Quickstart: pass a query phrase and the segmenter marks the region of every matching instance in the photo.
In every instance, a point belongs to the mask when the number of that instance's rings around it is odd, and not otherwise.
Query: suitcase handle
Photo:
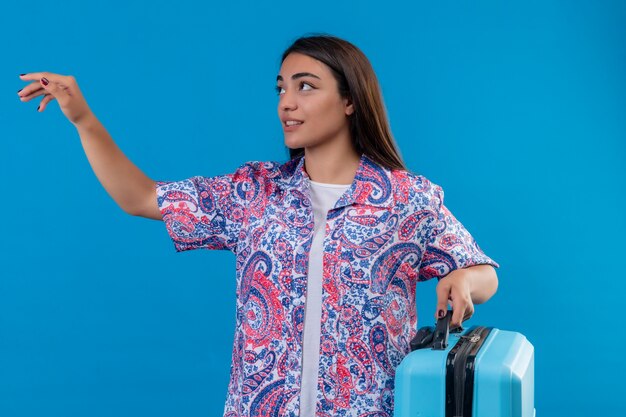
[[[433,336],[433,350],[444,350],[447,348],[450,329],[449,329],[452,316],[453,312],[452,310],[448,310],[446,315],[442,318],[437,321]]]
[[[448,310],[446,315],[442,319],[437,320],[435,329],[431,326],[423,327],[419,329],[416,335],[410,342],[411,351],[427,348],[430,348],[434,350],[445,350],[448,345],[449,333],[460,333],[464,331],[464,327],[460,326],[450,331],[450,322],[453,314],[453,310]]]

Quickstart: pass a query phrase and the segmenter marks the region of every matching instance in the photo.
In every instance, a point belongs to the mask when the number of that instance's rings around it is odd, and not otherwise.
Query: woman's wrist
[[[91,111],[84,116],[74,123],[73,123],[77,130],[81,131],[85,131],[92,130],[100,123],[99,121]]]
[[[491,265],[483,264],[465,268],[465,278],[467,281],[473,304],[480,304],[485,302],[495,294],[498,284],[497,276],[495,270]]]

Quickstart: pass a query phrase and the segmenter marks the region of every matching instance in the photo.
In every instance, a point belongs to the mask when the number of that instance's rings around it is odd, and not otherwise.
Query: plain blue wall
[[[472,233],[484,251],[500,263],[498,295],[478,308],[469,324],[487,324],[524,333],[536,348],[536,405],[539,416],[622,416],[625,367],[622,301],[625,287],[622,266],[625,246],[626,8],[623,1],[413,2],[219,2],[178,2],[14,2],[0,6],[1,65],[0,70],[0,162],[2,218],[0,301],[0,417],[49,416],[216,416],[222,414],[228,381],[235,314],[234,255],[224,251],[176,252],[161,222],[125,215],[100,185],[84,155],[77,133],[53,101],[42,114],[35,111],[40,99],[22,104],[15,92],[26,85],[17,75],[24,72],[46,71],[74,75],[93,110],[127,156],[155,181],[227,173],[248,160],[286,160],[274,89],[281,53],[297,36],[320,31],[343,37],[359,46],[371,60],[381,84],[392,129],[408,167],[443,186],[447,205]],[[435,305],[434,282],[418,285],[420,326],[432,324]]]

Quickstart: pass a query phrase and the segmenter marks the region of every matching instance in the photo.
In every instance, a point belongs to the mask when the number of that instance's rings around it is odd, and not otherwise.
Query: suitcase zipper
[[[467,335],[461,336],[458,342],[450,351],[447,357],[446,364],[446,417],[472,417],[474,377],[474,365],[476,356],[492,328],[480,326],[471,330]]]

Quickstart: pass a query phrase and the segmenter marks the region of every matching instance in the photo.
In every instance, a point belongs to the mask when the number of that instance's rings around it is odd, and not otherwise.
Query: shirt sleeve
[[[157,181],[155,186],[158,206],[162,215],[168,233],[174,245],[177,252],[203,248],[236,251],[239,235],[246,218],[247,204],[247,191],[252,180],[252,164],[248,163],[239,167],[234,173],[210,177],[196,176],[179,181]]]
[[[433,211],[435,220],[432,224],[431,235],[422,258],[419,271],[419,280],[424,281],[434,278],[441,279],[453,270],[481,264],[488,264],[496,268],[500,265],[485,254],[468,231],[443,204],[444,194],[442,188],[431,182],[431,189],[429,204]]]

